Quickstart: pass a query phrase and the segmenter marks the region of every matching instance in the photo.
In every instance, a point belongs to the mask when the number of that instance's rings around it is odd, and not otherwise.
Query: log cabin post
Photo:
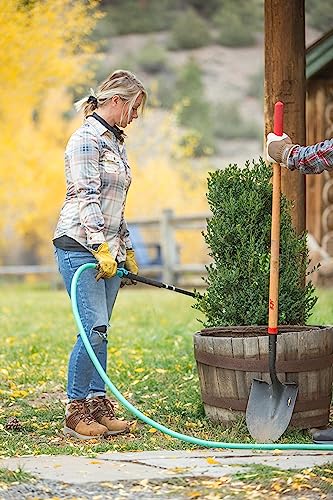
[[[306,91],[305,68],[305,27],[304,0],[265,0],[265,83],[264,98],[265,120],[265,135],[273,129],[274,103],[281,100],[285,105],[284,120],[284,129],[295,143],[305,144],[306,133],[305,120],[305,101]],[[282,168],[281,175],[281,190],[294,204],[292,214],[294,226],[298,234],[305,230],[305,176],[295,171],[290,171]]]

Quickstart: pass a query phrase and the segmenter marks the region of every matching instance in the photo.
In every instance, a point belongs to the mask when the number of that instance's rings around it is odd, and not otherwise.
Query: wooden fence
[[[204,263],[198,262],[182,263],[178,256],[179,252],[177,241],[177,231],[195,230],[202,239],[201,232],[206,229],[206,221],[211,217],[211,213],[200,213],[181,216],[176,216],[172,209],[165,209],[159,216],[131,219],[127,221],[132,230],[139,231],[142,241],[137,249],[139,255],[140,246],[147,250],[153,249],[158,258],[144,263],[140,263],[140,274],[151,276],[170,284],[180,284],[184,286],[203,286],[202,276],[207,276],[205,265],[210,262],[207,249],[207,258]],[[309,268],[320,262],[321,266],[317,271],[311,274],[310,278],[314,283],[332,287],[333,279],[333,258],[320,247],[312,235],[308,234],[308,246],[312,261]],[[52,283],[60,282],[59,274],[55,265],[13,265],[0,267],[0,278],[16,277],[28,275],[49,275]]]
[[[157,217],[145,217],[127,220],[128,225],[139,229],[140,233],[144,235],[150,232],[154,234],[154,240],[147,243],[147,247],[155,247],[159,256],[158,262],[154,264],[148,262],[140,266],[140,273],[156,277],[166,283],[175,284],[180,283],[195,284],[202,283],[200,277],[206,274],[205,264],[197,262],[188,263],[186,264],[179,262],[176,238],[176,232],[179,230],[196,230],[200,233],[206,229],[206,220],[212,215],[209,213],[202,213],[180,216],[175,215],[172,209],[166,209]],[[51,265],[16,265],[12,266],[0,266],[0,276],[22,276],[32,274],[38,275],[53,274],[58,273],[56,267]]]

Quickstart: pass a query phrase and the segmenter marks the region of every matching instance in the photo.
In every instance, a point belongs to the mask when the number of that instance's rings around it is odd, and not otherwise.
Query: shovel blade
[[[263,380],[253,379],[246,411],[246,421],[248,429],[252,437],[259,443],[269,443],[277,441],[287,428],[290,422],[294,408],[298,392],[298,386],[294,383],[288,383],[284,384],[280,383],[269,384]]]

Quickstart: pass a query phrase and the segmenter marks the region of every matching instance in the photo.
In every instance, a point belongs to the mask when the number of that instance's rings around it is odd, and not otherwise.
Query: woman
[[[124,266],[135,275],[139,272],[124,214],[127,193],[131,180],[131,173],[126,154],[123,129],[138,117],[139,108],[143,110],[147,97],[147,93],[142,83],[129,71],[117,70],[102,83],[95,94],[91,88],[91,94],[77,103],[75,108],[84,110],[85,120],[81,127],[73,133],[66,147],[65,156],[66,195],[53,239],[58,266],[69,295],[73,274],[84,263],[98,263],[98,271],[89,268],[81,276],[77,288],[78,308],[86,334],[104,370],[107,364],[107,342],[108,326],[121,281],[116,274],[117,266]],[[128,431],[128,423],[115,418],[113,404],[106,396],[105,385],[90,359],[79,334],[69,360],[67,392],[68,402],[66,408],[64,433],[80,439],[90,439],[106,435],[122,433]]]

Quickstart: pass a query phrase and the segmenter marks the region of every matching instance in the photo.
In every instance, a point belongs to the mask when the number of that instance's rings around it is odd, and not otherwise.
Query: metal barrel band
[[[253,358],[233,358],[196,350],[195,351],[196,360],[201,363],[213,367],[240,371],[249,372],[264,373],[268,372],[268,357],[259,359]],[[277,373],[297,373],[315,371],[331,367],[333,363],[333,354],[322,357],[311,358],[300,360],[278,360],[276,364]]]
[[[247,399],[228,398],[213,396],[207,393],[202,393],[202,399],[205,404],[219,408],[230,409],[238,411],[245,411],[247,406]],[[331,400],[330,397],[323,397],[323,398],[307,400],[297,400],[295,406],[295,412],[316,410],[325,409],[329,408]]]

